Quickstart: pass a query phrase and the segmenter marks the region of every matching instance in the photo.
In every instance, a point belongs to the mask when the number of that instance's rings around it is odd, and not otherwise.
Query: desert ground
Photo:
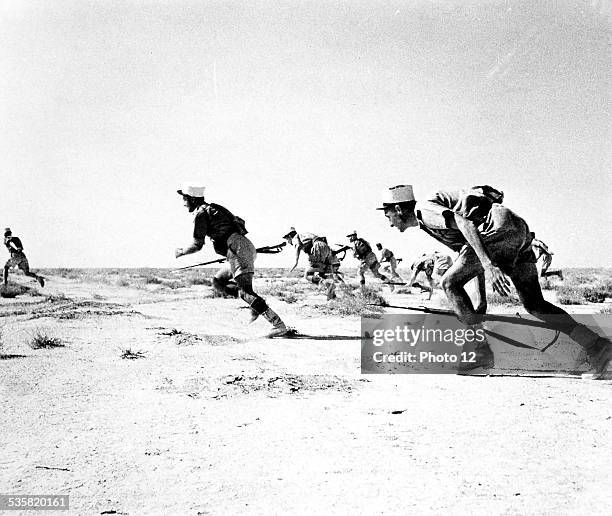
[[[324,293],[281,270],[258,271],[256,287],[280,315],[306,338],[267,340],[265,320],[248,325],[249,314],[240,300],[213,297],[209,283],[214,268],[177,275],[161,270],[52,270],[43,271],[48,281],[44,289],[21,275],[11,276],[18,295],[0,298],[0,389],[2,394],[0,476],[2,494],[70,494],[71,514],[188,515],[207,514],[612,514],[612,382],[551,375],[511,376],[478,376],[395,374],[367,375],[360,372],[360,314],[378,310],[365,302],[382,298],[394,305],[426,305],[423,295],[377,285],[365,297],[347,288],[336,301],[327,301]],[[571,313],[610,313],[611,270],[571,270],[564,282],[547,282],[546,297],[562,302]],[[536,355],[543,372],[550,361],[567,371],[581,359],[573,345],[562,338],[544,354],[491,343],[500,360],[520,365]],[[512,299],[489,310],[511,314],[523,310]],[[444,306],[443,295],[437,291],[429,306]],[[357,284],[353,271],[348,283]]]

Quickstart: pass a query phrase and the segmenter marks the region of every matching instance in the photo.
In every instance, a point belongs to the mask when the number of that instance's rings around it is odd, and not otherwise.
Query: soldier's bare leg
[[[532,315],[550,324],[551,327],[565,333],[587,351],[589,362],[595,371],[595,378],[599,378],[604,375],[608,365],[612,359],[612,343],[609,338],[601,337],[586,326],[575,321],[567,312],[544,299],[541,290],[536,266],[532,263],[524,263],[515,267],[510,277],[525,308]]]
[[[360,283],[362,286],[365,285],[365,271],[366,271],[368,267],[366,263],[364,262],[363,261],[359,267]]]
[[[524,263],[517,265],[509,276],[515,287],[519,297],[525,309],[532,315],[546,322],[550,323],[552,327],[564,333],[570,335],[575,328],[581,325],[576,321],[563,309],[545,300],[540,287],[536,265],[532,263]]]
[[[41,286],[42,287],[44,287],[44,279],[40,276],[30,270],[29,265],[27,261],[26,261],[19,263],[19,268],[23,271],[26,276],[34,278]]]
[[[441,280],[441,285],[449,300],[457,316],[463,323],[471,326],[480,327],[483,317],[476,310],[465,288],[466,284],[474,278],[481,277],[484,273],[481,263],[473,251],[470,249],[465,252],[460,253],[458,258],[454,263],[445,273]],[[476,354],[476,361],[472,363],[461,363],[458,369],[459,373],[465,373],[477,368],[490,368],[494,366],[494,355],[488,343],[485,339],[484,341],[473,343],[473,350]],[[482,309],[480,302],[478,307]]]
[[[478,314],[486,314],[488,306],[487,302],[486,291],[486,283],[484,271],[476,276],[475,280],[476,284],[476,297],[473,304],[475,307],[475,312]]]
[[[234,278],[239,289],[239,297],[249,304],[253,313],[252,322],[261,314],[274,327],[268,336],[270,337],[281,336],[287,334],[287,328],[279,316],[269,307],[264,299],[254,292],[252,284],[253,278],[253,273],[244,273]]]
[[[480,262],[474,252],[462,252],[457,259],[444,275],[441,281],[441,286],[459,319],[466,324],[471,325],[479,322],[483,319],[477,312],[465,288],[466,283],[472,279],[480,275],[484,275],[484,271]]]

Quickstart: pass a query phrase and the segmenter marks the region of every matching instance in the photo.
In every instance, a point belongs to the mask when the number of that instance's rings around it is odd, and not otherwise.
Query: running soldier
[[[4,267],[3,281],[5,286],[7,285],[8,281],[9,270],[12,268],[17,267],[23,271],[25,275],[33,278],[38,281],[41,287],[44,287],[45,283],[44,278],[31,271],[29,267],[29,263],[23,249],[22,241],[17,237],[12,236],[12,232],[10,228],[5,228],[4,233],[4,244],[10,253],[10,257]]]
[[[357,237],[357,232],[355,231],[346,236],[353,245],[353,251],[354,257],[361,261],[361,265],[359,266],[360,282],[361,286],[365,285],[365,272],[369,269],[374,276],[384,281],[388,281],[387,277],[379,272],[380,264],[369,243],[365,239]]]
[[[313,279],[316,277],[325,278],[325,274],[333,274],[332,263],[332,252],[325,237],[318,236],[312,233],[299,233],[292,227],[289,232],[282,237],[289,244],[294,246],[296,250],[295,262],[290,271],[291,273],[298,266],[300,254],[303,252],[308,256],[310,267],[305,271],[304,276],[306,279],[310,279],[317,284],[319,280]]]
[[[414,262],[411,268],[413,270],[412,275],[408,283],[409,287],[414,286],[419,287],[424,291],[429,291],[428,301],[432,296],[434,287],[438,285],[444,275],[453,264],[452,258],[437,251],[433,253],[428,255],[424,253],[421,258]],[[425,273],[429,286],[428,288],[414,281],[420,271]]]
[[[298,233],[294,227],[291,227],[289,232],[283,236],[287,243],[294,246],[296,250],[295,262],[290,271],[291,272],[298,266],[300,254],[303,252],[308,255],[310,267],[305,270],[303,278],[315,284],[319,284],[324,285],[327,289],[327,300],[335,298],[335,280],[337,279],[334,256],[329,246],[325,237],[318,236],[312,233]],[[327,279],[329,274],[332,279]]]
[[[230,285],[228,269],[237,287],[239,297],[251,306],[251,322],[255,321],[260,314],[272,325],[272,330],[267,337],[279,337],[288,334],[288,329],[280,318],[253,289],[254,263],[257,254],[254,246],[250,240],[245,236],[247,232],[243,220],[235,216],[228,209],[213,203],[207,203],[204,198],[204,187],[194,186],[186,186],[176,191],[183,197],[184,205],[190,213],[194,213],[194,224],[193,241],[188,247],[176,249],[175,254],[176,258],[200,251],[204,245],[206,236],[211,239],[215,250],[218,254],[227,258],[228,265],[216,274],[213,284],[216,290],[232,295],[235,288]]]
[[[579,323],[563,310],[544,299],[539,283],[535,257],[531,247],[532,235],[526,222],[512,211],[500,204],[503,194],[490,187],[476,187],[461,191],[441,190],[424,202],[416,202],[411,185],[401,185],[387,189],[383,195],[383,210],[391,225],[402,232],[411,227],[418,227],[459,254],[455,262],[442,278],[442,286],[459,319],[467,325],[481,324],[482,318],[476,311],[464,287],[468,281],[485,272],[495,292],[506,297],[512,282],[525,309],[534,316],[548,323],[550,327],[566,334],[586,350],[589,362],[594,371],[594,378],[602,378],[612,357],[612,342],[607,338],[601,337],[589,328]],[[475,364],[463,366],[463,370],[478,367],[494,367],[493,353],[486,341],[475,348],[477,359]]]
[[[401,259],[396,259],[392,251],[387,248],[383,248],[381,242],[376,244],[377,249],[381,252],[380,256],[381,270],[387,274],[391,276],[391,278],[403,284],[403,280],[400,275],[396,272],[397,264]],[[389,264],[387,265],[381,265],[383,264]]]
[[[535,235],[532,231],[532,248],[536,257],[536,262],[542,258],[542,265],[540,273],[540,277],[557,276],[563,281],[563,274],[561,270],[556,270],[548,272],[548,270],[552,262],[552,257],[554,253],[550,252],[548,246],[540,240],[535,238]]]

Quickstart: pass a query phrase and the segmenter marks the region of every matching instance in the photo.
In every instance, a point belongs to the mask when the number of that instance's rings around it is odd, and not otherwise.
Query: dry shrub
[[[564,305],[594,303],[600,303],[604,302],[607,296],[607,293],[594,286],[561,286],[556,289],[557,293],[557,299],[559,303]]]
[[[41,296],[40,292],[35,288],[29,287],[22,285],[9,282],[7,285],[2,285],[0,288],[0,296],[4,298],[14,298],[19,295],[27,294],[31,296]]]
[[[353,316],[361,316],[374,313],[382,313],[384,310],[384,306],[388,306],[388,302],[374,288],[368,287],[362,287],[355,292],[351,292],[345,289],[342,297],[333,299],[324,305],[315,305],[314,308],[326,315]]]
[[[122,350],[122,352],[120,356],[122,359],[135,359],[144,358],[146,354],[142,351],[135,351],[129,348]]]
[[[115,282],[115,285],[119,287],[128,287],[130,286],[130,282],[125,278],[121,277],[122,278],[118,278]]]
[[[204,277],[200,276],[194,276],[189,278],[188,279],[187,277],[185,281],[187,285],[197,285],[212,286],[212,280],[209,278]]]
[[[48,335],[45,331],[41,329],[37,329],[30,340],[29,345],[32,349],[43,349],[63,347],[66,345],[59,338]]]
[[[522,306],[522,304],[516,295],[512,294],[512,293],[508,296],[503,296],[493,291],[489,291],[491,292],[487,292],[487,302],[489,305],[508,306]]]
[[[289,304],[292,304],[298,301],[298,296],[291,292],[287,292],[289,293],[279,295],[279,298]]]

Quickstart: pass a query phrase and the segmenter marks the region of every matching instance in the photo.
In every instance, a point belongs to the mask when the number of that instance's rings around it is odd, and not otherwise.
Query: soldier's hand
[[[504,273],[496,266],[491,264],[490,266],[486,267],[486,271],[487,279],[491,284],[494,291],[500,295],[505,297],[510,294],[510,282]]]
[[[182,248],[176,248],[175,251],[175,258],[178,258],[184,255],[183,250]]]

